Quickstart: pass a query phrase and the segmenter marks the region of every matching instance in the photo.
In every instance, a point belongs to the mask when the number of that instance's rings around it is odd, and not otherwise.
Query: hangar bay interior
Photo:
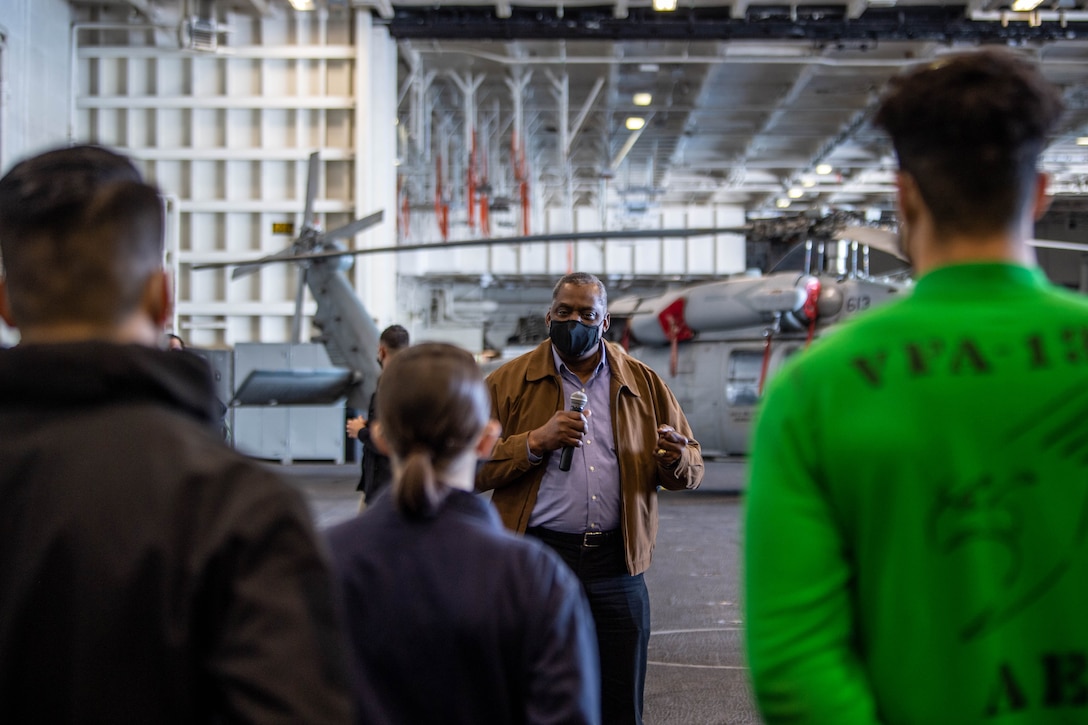
[[[1027,10],[996,0],[962,3],[880,0],[841,3],[682,0],[671,10],[654,9],[649,0],[437,3],[403,0],[1,0],[0,5],[0,165],[47,146],[78,140],[106,144],[130,154],[162,189],[168,213],[168,263],[174,272],[178,299],[172,327],[196,347],[219,352],[255,343],[290,346],[322,334],[313,324],[319,303],[305,282],[307,264],[270,263],[243,277],[232,274],[238,263],[300,249],[301,231],[336,229],[379,211],[383,220],[339,241],[347,251],[422,245],[424,250],[359,254],[341,269],[377,327],[399,322],[417,339],[446,339],[476,352],[513,353],[539,338],[552,283],[570,269],[595,272],[608,284],[611,300],[674,291],[693,284],[764,271],[794,243],[806,241],[828,218],[893,232],[895,158],[870,120],[886,80],[910,66],[982,44],[1003,44],[1034,59],[1062,89],[1070,112],[1044,155],[1056,201],[1035,236],[1078,244],[1088,241],[1088,13],[1082,0],[1052,0]],[[1039,248],[1039,260],[1052,278],[1070,287],[1088,289],[1088,266],[1081,250]],[[453,242],[523,235],[557,235],[535,243],[459,246]],[[719,229],[706,234],[645,236],[654,230]],[[562,235],[603,232],[613,237],[566,242]]]

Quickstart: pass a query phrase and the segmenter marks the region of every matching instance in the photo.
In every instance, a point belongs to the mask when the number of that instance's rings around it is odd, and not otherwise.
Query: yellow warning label
[[[272,234],[284,234],[289,235],[294,234],[294,224],[291,222],[274,222],[272,225]]]

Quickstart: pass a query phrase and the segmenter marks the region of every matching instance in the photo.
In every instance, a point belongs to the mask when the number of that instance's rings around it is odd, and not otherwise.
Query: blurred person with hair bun
[[[410,347],[388,361],[377,392],[378,420],[371,436],[389,451],[395,478],[390,495],[380,497],[360,516],[330,529],[328,537],[341,587],[355,669],[354,690],[361,723],[600,723],[599,674],[592,617],[578,580],[552,551],[538,541],[520,538],[505,530],[490,503],[472,493],[477,459],[489,455],[499,434],[498,422],[490,419],[490,400],[479,368],[469,353],[448,344],[428,343]]]

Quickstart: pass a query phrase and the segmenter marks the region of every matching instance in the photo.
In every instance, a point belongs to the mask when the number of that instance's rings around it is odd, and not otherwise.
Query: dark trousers
[[[621,533],[616,531],[597,540],[584,540],[581,535],[557,533],[540,528],[530,528],[526,533],[541,540],[555,550],[580,579],[590,604],[596,628],[600,656],[602,691],[602,722],[606,725],[641,725],[650,631],[650,602],[643,575],[632,576],[627,573]]]

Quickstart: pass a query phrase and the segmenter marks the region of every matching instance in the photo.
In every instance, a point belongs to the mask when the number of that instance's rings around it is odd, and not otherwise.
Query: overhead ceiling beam
[[[567,39],[685,41],[712,40],[810,40],[856,43],[891,41],[990,42],[1044,42],[1088,38],[1088,20],[1084,13],[1042,13],[1037,24],[1013,14],[991,19],[965,15],[963,6],[906,6],[891,8],[869,8],[860,17],[851,18],[846,7],[748,5],[744,18],[732,17],[730,6],[687,8],[668,13],[656,13],[645,7],[628,7],[626,18],[616,18],[612,6],[565,7],[562,16],[524,7],[512,7],[510,18],[497,18],[491,6],[399,7],[388,25],[391,36],[398,39],[545,40]]]
[[[569,133],[566,146],[564,150],[566,157],[570,157],[574,139],[579,132],[600,91],[604,85],[606,79],[603,77],[598,77],[594,85],[582,106],[573,123]]]

